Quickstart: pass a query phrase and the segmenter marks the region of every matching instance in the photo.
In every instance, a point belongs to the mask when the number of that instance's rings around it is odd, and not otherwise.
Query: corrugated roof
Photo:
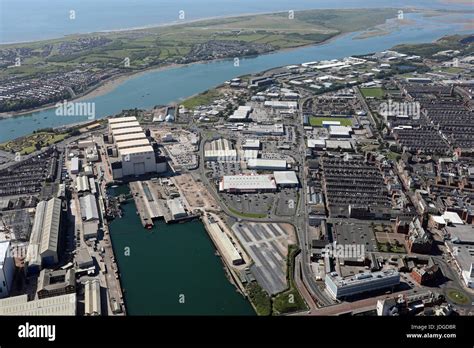
[[[43,231],[42,234],[40,248],[40,255],[47,251],[51,251],[57,253],[58,248],[59,234],[60,225],[61,205],[61,200],[57,198],[53,198],[48,201],[44,219]]]
[[[120,155],[135,154],[137,153],[152,152],[154,151],[151,145],[147,145],[147,146],[136,147],[123,149],[119,149]]]

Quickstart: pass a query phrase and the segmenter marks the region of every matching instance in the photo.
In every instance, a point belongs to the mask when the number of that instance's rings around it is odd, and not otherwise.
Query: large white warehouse
[[[166,160],[162,157],[158,157],[135,117],[130,115],[129,117],[109,118],[109,137],[113,140],[117,150],[117,160],[111,162],[113,178],[118,179],[128,176],[137,176],[157,172],[165,172],[167,168]]]

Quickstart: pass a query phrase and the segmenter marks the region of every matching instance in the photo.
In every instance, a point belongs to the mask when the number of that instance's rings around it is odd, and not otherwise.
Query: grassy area
[[[406,250],[404,246],[402,245],[398,245],[386,243],[381,243],[377,242],[377,247],[380,252],[385,252],[402,253],[406,253]]]
[[[317,117],[311,116],[309,120],[310,125],[314,127],[321,127],[323,121],[339,121],[341,124],[341,126],[352,126],[352,122],[351,118],[331,117]]]
[[[395,161],[397,161],[401,158],[401,154],[398,153],[393,151],[389,151],[386,155],[387,159]]]
[[[267,216],[266,214],[260,213],[248,213],[240,212],[230,207],[228,207],[229,210],[236,215],[237,215],[243,218],[266,218]]]
[[[447,294],[448,299],[457,304],[462,305],[466,305],[470,303],[470,300],[468,296],[460,290],[451,288],[447,290],[446,294]]]
[[[474,53],[474,46],[471,39],[472,35],[455,35],[451,36],[447,36],[440,39],[433,43],[407,44],[396,45],[393,49],[398,52],[410,55],[418,55],[425,58],[436,59],[452,59],[445,56],[434,56],[437,52],[448,50],[457,50],[461,51],[461,55]]]
[[[299,251],[298,246],[294,245],[290,245],[288,249],[287,264],[287,281],[289,286],[288,290],[276,295],[273,300],[273,314],[277,315],[306,310],[308,308],[305,302],[299,293],[294,282],[294,262],[295,258]]]
[[[69,134],[65,133],[39,132],[24,137],[18,138],[14,140],[1,144],[0,145],[0,149],[6,151],[14,153],[19,153],[23,155],[29,154],[37,150],[37,148],[54,144],[63,140]]]
[[[384,92],[382,88],[377,87],[375,88],[360,88],[360,90],[363,96],[367,98],[368,97],[381,98],[384,96]]]
[[[193,109],[199,106],[204,105],[208,105],[214,100],[218,98],[220,94],[217,90],[213,89],[187,99],[180,103],[182,106],[183,104],[185,108],[189,109]]]
[[[249,297],[256,310],[257,314],[261,316],[267,316],[271,315],[272,306],[270,297],[264,289],[260,287],[260,285],[256,282],[251,282],[246,286],[246,290]]]

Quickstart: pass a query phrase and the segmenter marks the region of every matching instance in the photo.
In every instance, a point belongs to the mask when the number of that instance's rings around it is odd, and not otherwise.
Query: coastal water
[[[457,4],[453,1],[419,0],[343,0],[339,1],[327,0],[227,0],[66,0],[0,0],[0,43],[31,41],[61,37],[66,35],[99,31],[167,24],[178,21],[180,11],[184,11],[185,20],[191,20],[221,16],[294,10],[336,8],[362,8],[385,7],[399,8],[408,7],[431,8],[469,9],[468,5]],[[75,11],[74,19],[70,18],[70,10]]]
[[[125,293],[127,312],[131,315],[255,315],[254,311],[250,304],[227,279],[222,263],[215,254],[214,246],[201,222],[197,221],[170,225],[160,222],[151,230],[144,229],[136,212],[135,204],[132,200],[123,206],[124,216],[113,221],[110,225],[112,241],[121,276],[121,283]],[[119,192],[125,192],[127,187],[118,187]]]
[[[413,20],[413,24],[400,26],[387,35],[358,39],[353,39],[358,33],[351,34],[339,37],[324,44],[277,52],[256,57],[241,59],[239,67],[235,67],[232,60],[224,60],[178,67],[155,71],[150,71],[134,76],[106,94],[84,100],[95,103],[96,117],[103,117],[115,114],[126,108],[150,108],[156,105],[170,103],[204,91],[236,76],[257,72],[275,67],[301,63],[309,61],[338,58],[384,50],[402,43],[410,43],[431,42],[445,35],[457,33],[468,33],[463,21],[471,15],[458,14],[440,17],[425,17],[420,14],[407,14],[407,18]],[[53,127],[87,121],[87,117],[56,116],[54,108],[13,118],[0,119],[0,143],[31,133],[35,130],[48,127]]]

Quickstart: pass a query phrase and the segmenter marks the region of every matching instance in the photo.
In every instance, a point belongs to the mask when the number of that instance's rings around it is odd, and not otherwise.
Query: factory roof
[[[351,286],[353,285],[367,283],[385,278],[395,277],[399,277],[399,273],[396,270],[390,269],[386,270],[381,270],[383,271],[361,273],[344,278],[340,276],[335,272],[328,274],[328,275],[333,281],[337,287]]]
[[[331,149],[335,149],[339,148],[344,149],[348,149],[346,150],[352,149],[352,145],[350,141],[348,140],[326,140],[325,143],[326,148]]]
[[[147,145],[145,146],[135,147],[123,149],[119,149],[120,154],[122,155],[143,153],[149,152],[153,152],[154,151],[151,145]]]
[[[279,108],[283,108],[296,109],[298,105],[296,101],[265,101],[264,104],[264,106],[268,107]]]
[[[287,168],[287,164],[286,160],[263,159],[262,159],[250,159],[248,162],[248,168],[278,168],[285,169]]]
[[[124,141],[117,143],[118,150],[119,149],[121,149],[134,148],[149,145],[151,145],[150,144],[149,140],[145,138],[146,139],[142,139],[134,140]]]
[[[128,116],[126,117],[116,117],[108,119],[108,120],[109,125],[112,124],[128,122],[138,121],[137,120],[135,116]]]
[[[442,216],[445,221],[454,224],[458,224],[462,225],[463,223],[463,221],[456,212],[454,212],[446,211]]]
[[[68,294],[30,301],[28,303],[28,295],[22,295],[14,297],[10,297],[5,299],[0,299],[0,315],[10,315],[33,316],[72,316],[76,315],[76,293],[72,294]]]
[[[172,215],[175,216],[185,215],[186,213],[182,203],[181,204],[181,200],[178,198],[173,199],[167,200],[167,204],[170,210]]]
[[[276,185],[274,180],[271,175],[235,175],[231,176],[223,176],[221,183],[221,190],[247,190],[270,189],[276,189]]]
[[[320,147],[324,147],[325,145],[325,140],[323,139],[308,139],[307,141],[307,145],[309,148]]]
[[[446,228],[449,233],[451,237],[451,240],[456,243],[463,243],[470,244],[474,243],[474,225],[461,225],[449,226]]]
[[[101,315],[101,307],[100,288],[100,284],[98,279],[92,279],[85,282],[85,315]]]
[[[110,128],[114,131],[117,129],[130,128],[134,127],[138,127],[140,125],[138,121],[133,121],[131,122],[123,122],[110,124]]]
[[[87,191],[90,190],[88,177],[86,176],[77,176],[76,179],[76,190],[79,192]]]
[[[277,185],[297,185],[299,182],[295,172],[293,171],[278,171],[280,172],[275,172],[273,173],[275,181]]]
[[[249,106],[239,106],[233,113],[229,118],[229,120],[243,120],[247,118],[252,110],[253,109]]]
[[[116,135],[115,134],[114,139],[117,144],[121,142],[126,142],[126,141],[142,139],[146,139],[146,135],[141,131],[141,127],[140,129],[140,132],[123,134],[124,135]]]
[[[114,137],[121,135],[127,134],[138,133],[143,133],[143,129],[142,128],[138,126],[139,127],[134,127],[118,129],[114,129],[113,132]]]
[[[239,253],[235,247],[232,243],[228,236],[221,228],[218,223],[214,222],[207,225],[210,230],[212,236],[218,238],[220,242],[221,250],[226,258],[233,263],[242,259]]]
[[[57,252],[59,239],[60,220],[61,210],[61,200],[58,198],[53,198],[48,201],[46,208],[43,224],[43,228],[40,247],[40,254],[42,254],[46,251],[50,251]]]
[[[97,220],[99,219],[99,215],[97,206],[95,198],[93,195],[89,194],[84,196],[80,198],[80,205],[82,218],[86,220],[86,221]]]
[[[352,131],[352,127],[346,126],[330,126],[329,129],[329,133],[332,135],[338,135],[349,136]]]
[[[246,139],[244,143],[242,145],[243,148],[260,148],[260,140],[256,139]]]

